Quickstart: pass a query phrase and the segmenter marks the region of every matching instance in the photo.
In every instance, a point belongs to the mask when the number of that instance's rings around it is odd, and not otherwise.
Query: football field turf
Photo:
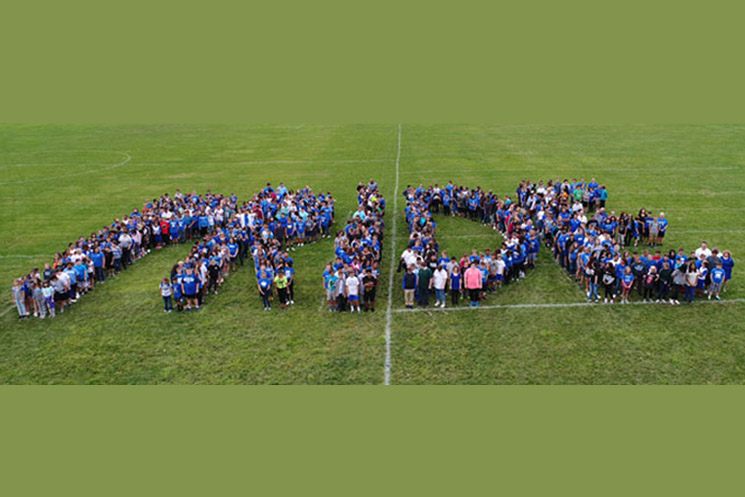
[[[390,383],[420,383],[745,383],[745,293],[740,262],[745,250],[745,126],[528,126],[402,125],[400,137],[394,125],[203,126],[0,126],[0,281],[4,286],[0,310],[0,383],[383,383],[386,354],[386,317],[390,317]],[[581,291],[543,250],[537,268],[523,281],[489,296],[485,310],[446,312],[402,312],[400,274],[395,275],[391,313],[386,309],[391,248],[400,255],[407,235],[402,216],[403,196],[394,212],[397,165],[400,191],[410,184],[457,183],[512,195],[520,179],[595,178],[609,189],[608,209],[664,211],[671,222],[663,249],[683,247],[689,252],[705,239],[712,246],[731,250],[737,263],[724,304],[553,306],[585,302]],[[233,193],[244,199],[269,182],[332,192],[337,200],[337,229],[356,206],[355,185],[375,177],[387,201],[384,262],[375,314],[331,314],[324,309],[321,272],[333,255],[332,239],[305,246],[294,253],[298,282],[297,305],[286,311],[263,312],[255,290],[253,270],[246,266],[235,272],[199,313],[163,314],[157,283],[188,250],[189,244],[167,248],[146,257],[54,319],[18,321],[10,296],[11,280],[44,263],[75,238],[91,232],[165,192],[185,191]],[[492,229],[461,219],[439,218],[438,241],[451,255],[496,246],[501,238]],[[396,237],[392,231],[394,215],[398,216]]]

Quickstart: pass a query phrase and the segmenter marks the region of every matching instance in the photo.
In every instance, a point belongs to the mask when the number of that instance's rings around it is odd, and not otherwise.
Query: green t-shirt
[[[288,281],[286,277],[284,275],[280,276],[279,275],[274,278],[274,282],[277,288],[280,289],[286,288],[288,285]]]

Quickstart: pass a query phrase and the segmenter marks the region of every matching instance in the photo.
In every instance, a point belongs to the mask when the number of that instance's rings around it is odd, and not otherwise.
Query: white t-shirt
[[[416,264],[418,256],[417,256],[416,252],[410,249],[406,249],[403,253],[401,257],[402,257],[407,267],[412,264]]]
[[[433,274],[433,285],[435,289],[439,290],[443,290],[445,289],[448,277],[448,272],[444,269],[436,269]]]
[[[703,253],[707,259],[712,253],[711,251],[708,247],[704,249],[703,247],[698,247],[700,248],[696,249],[695,254],[697,259],[701,259],[700,258]]]
[[[496,259],[495,263],[496,269],[496,274],[499,275],[503,275],[506,265],[503,259],[501,257]]]
[[[353,276],[348,276],[345,281],[345,285],[347,290],[347,296],[355,295],[359,295],[359,291],[360,283],[357,277]]]

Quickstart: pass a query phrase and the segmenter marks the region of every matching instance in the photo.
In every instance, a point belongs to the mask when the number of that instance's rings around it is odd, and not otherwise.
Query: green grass
[[[157,282],[187,249],[185,244],[149,256],[54,320],[18,322],[12,309],[0,318],[0,383],[383,383],[385,308],[397,136],[396,125],[342,126],[28,126],[0,125],[0,279],[5,285],[0,313],[9,306],[11,279],[42,263],[74,238],[95,229],[153,197],[176,189],[251,194],[267,181],[330,191],[337,197],[338,224],[355,206],[354,185],[374,176],[389,201],[384,273],[377,314],[371,315],[330,315],[321,309],[320,272],[333,253],[329,239],[297,251],[298,305],[285,312],[263,313],[247,267],[237,272],[199,314],[162,314]],[[651,306],[572,308],[515,308],[449,313],[394,313],[392,325],[392,383],[743,383],[745,379],[745,303],[674,308]],[[664,209],[672,223],[665,246],[693,248],[703,239],[732,251],[737,261],[745,251],[745,133],[743,126],[523,126],[403,125],[400,185],[454,181],[511,194],[520,178],[595,177],[609,186],[611,209]],[[581,293],[545,253],[528,279],[489,298],[491,303],[581,302]],[[497,236],[487,228],[459,219],[440,219],[439,240],[452,253],[495,245]],[[726,299],[745,298],[739,265]],[[399,278],[393,290],[395,307],[402,306]],[[404,224],[399,218],[398,252],[403,248]]]

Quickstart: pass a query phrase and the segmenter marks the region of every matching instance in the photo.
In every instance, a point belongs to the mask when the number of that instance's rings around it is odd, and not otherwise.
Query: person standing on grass
[[[448,280],[448,274],[441,263],[434,272],[432,277],[431,284],[435,291],[435,296],[436,300],[435,307],[440,307],[445,308],[446,304],[446,291]]]
[[[331,264],[327,264],[326,269],[323,274],[323,284],[326,296],[328,311],[333,312],[337,310],[337,289],[339,277],[336,271],[332,268]]]
[[[95,279],[97,283],[102,283],[105,281],[104,264],[104,260],[105,258],[98,245],[95,245],[93,252],[89,256],[93,263]]]
[[[417,276],[414,272],[414,265],[409,265],[406,272],[403,277],[402,284],[405,305],[407,309],[413,309],[415,293],[417,286]]]
[[[288,259],[285,264],[283,270],[287,279],[288,283],[288,303],[293,306],[295,302],[295,272],[292,259]]]
[[[672,280],[673,288],[671,299],[671,304],[679,305],[680,301],[681,295],[685,295],[686,279],[685,265],[676,266],[676,267],[672,272]]]
[[[362,281],[364,293],[363,296],[366,312],[375,312],[375,301],[377,285],[377,276],[368,268],[366,268],[363,274]]]
[[[44,298],[44,303],[46,311],[51,318],[55,318],[54,290],[51,285],[49,281],[45,281],[43,284],[42,290]]]
[[[702,296],[706,294],[706,287],[709,275],[709,267],[708,262],[702,259],[697,271],[697,292]]]
[[[263,305],[264,311],[271,311],[271,302],[270,300],[272,292],[272,279],[264,266],[262,265],[257,276],[257,286]]]
[[[698,272],[696,266],[695,261],[691,261],[688,266],[685,274],[686,290],[686,301],[690,304],[694,302],[695,298],[696,291],[698,284]]]
[[[280,307],[285,310],[289,304],[288,289],[289,282],[285,273],[283,270],[278,270],[276,275],[274,278],[274,283],[277,289],[277,292],[280,303]]]
[[[164,313],[171,313],[173,308],[172,303],[173,288],[167,277],[161,281],[160,286],[160,290],[164,303]]]
[[[200,288],[198,277],[194,273],[194,269],[190,267],[186,269],[186,273],[182,278],[181,284],[182,288],[182,293],[185,297],[186,301],[186,310],[188,311],[192,309],[192,305],[198,311],[200,307],[197,298]]]
[[[634,275],[630,266],[626,266],[621,279],[622,301],[625,304],[629,302],[629,295],[632,289],[635,279]]]
[[[601,269],[594,259],[593,255],[590,259],[585,268],[585,277],[588,283],[588,287],[587,296],[588,302],[599,302],[600,299],[598,291],[599,286]]]
[[[470,307],[478,307],[480,304],[479,299],[482,287],[482,275],[481,271],[477,266],[476,260],[470,262],[470,267],[465,271],[464,276],[465,287],[468,291],[470,299]]]
[[[668,229],[669,222],[666,217],[664,212],[660,212],[659,216],[657,219],[658,229],[656,241],[656,244],[661,246],[664,242],[664,236],[665,238],[667,227]]]
[[[725,273],[721,261],[710,272],[710,278],[711,282],[709,286],[708,293],[708,299],[710,300],[713,296],[716,300],[720,301],[720,295],[725,279]]]
[[[34,308],[34,316],[37,316],[43,319],[46,317],[46,309],[44,301],[44,297],[42,288],[40,280],[33,281],[32,293]]]
[[[351,270],[345,280],[344,291],[351,312],[354,312],[361,313],[360,298],[360,282],[356,275]]]
[[[657,272],[657,266],[652,265],[644,277],[644,296],[644,302],[651,302],[655,297],[659,276]]]
[[[453,306],[458,306],[461,294],[462,282],[462,273],[460,272],[460,268],[458,264],[454,264],[451,272],[449,276],[450,289],[451,295],[451,302]]]
[[[605,290],[604,299],[604,303],[609,303],[613,304],[615,300],[615,282],[616,278],[615,273],[615,269],[611,263],[607,263],[604,270],[602,278],[603,285]]]
[[[722,267],[725,272],[725,278],[724,282],[722,286],[722,291],[726,292],[727,284],[731,280],[732,276],[732,272],[735,262],[731,255],[730,251],[724,250],[721,259]]]
[[[15,305],[20,319],[24,319],[28,317],[28,312],[25,303],[25,291],[23,287],[23,280],[19,278],[15,280],[12,289],[12,294]]]
[[[669,298],[673,278],[672,275],[673,272],[668,261],[667,260],[662,263],[662,268],[659,272],[659,280],[657,301],[665,303]],[[668,300],[671,305],[673,300]]]
[[[422,307],[427,307],[429,302],[429,295],[431,286],[432,272],[430,268],[422,261],[417,276],[417,304]]]

